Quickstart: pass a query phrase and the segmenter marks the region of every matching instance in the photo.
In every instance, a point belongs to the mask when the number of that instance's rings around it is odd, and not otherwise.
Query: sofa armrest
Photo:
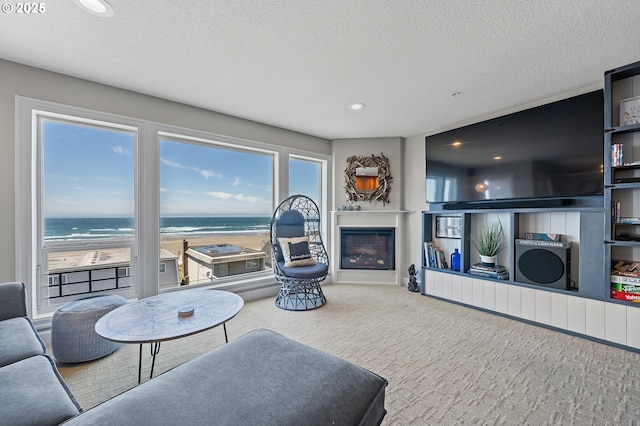
[[[10,282],[6,283],[0,283],[0,320],[10,319],[11,318],[27,316],[26,293],[26,288],[24,283],[16,282]]]

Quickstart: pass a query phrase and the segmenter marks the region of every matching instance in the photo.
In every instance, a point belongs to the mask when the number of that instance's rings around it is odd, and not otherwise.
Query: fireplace
[[[342,227],[340,230],[340,269],[389,270],[395,270],[395,228],[348,228]]]

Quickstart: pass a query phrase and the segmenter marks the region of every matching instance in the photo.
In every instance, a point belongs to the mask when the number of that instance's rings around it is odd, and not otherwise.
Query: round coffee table
[[[152,363],[150,377],[152,379],[156,356],[160,351],[160,342],[192,335],[223,324],[225,340],[228,344],[228,338],[226,328],[226,322],[232,318],[240,311],[244,304],[243,299],[234,293],[216,290],[191,289],[166,293],[126,304],[110,312],[97,321],[95,327],[96,333],[108,340],[124,343],[136,343],[140,344],[138,384],[141,380],[142,348],[143,343],[151,343]],[[189,313],[193,308],[193,313]]]

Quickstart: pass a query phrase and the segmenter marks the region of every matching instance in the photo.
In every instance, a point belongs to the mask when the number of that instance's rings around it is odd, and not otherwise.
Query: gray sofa
[[[46,347],[27,315],[25,286],[21,283],[0,283],[0,423],[14,426],[21,425],[56,425],[79,414],[82,410],[59,374],[54,362],[46,353]]]
[[[45,352],[45,346],[22,309],[16,309],[16,304],[24,304],[24,286],[18,283],[0,284],[0,359],[8,360],[0,369],[0,422],[15,425],[140,425],[144,424],[165,425],[380,425],[385,415],[384,400],[387,381],[374,373],[329,354],[293,341],[274,332],[262,329],[254,330],[211,352],[177,367],[84,412],[60,376],[53,361]],[[13,322],[21,324],[17,335],[9,330]],[[24,345],[13,339],[24,340]]]

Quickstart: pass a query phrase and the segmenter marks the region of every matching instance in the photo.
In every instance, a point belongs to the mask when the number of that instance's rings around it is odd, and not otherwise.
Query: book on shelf
[[[624,165],[624,147],[622,143],[611,144],[611,163],[612,167],[618,167]]]
[[[612,273],[610,276],[610,282],[613,284],[621,284],[635,286],[640,289],[640,276],[630,276],[615,274]]]
[[[425,241],[424,244],[425,266],[430,267],[434,267],[433,251],[433,247],[435,247],[435,243],[432,241]]]
[[[567,249],[571,248],[571,242],[551,241],[536,240],[520,239],[516,239],[515,242],[520,245],[535,246],[552,247],[563,248]]]
[[[525,232],[524,237],[524,239],[529,240],[555,241],[561,241],[561,234],[549,233],[541,233]]]
[[[613,201],[612,204],[612,210],[611,214],[613,223],[618,223],[620,218],[620,202],[618,201]]]
[[[438,249],[437,254],[438,252],[439,264],[439,268],[444,269],[449,269],[448,263],[447,263],[445,254],[443,250]]]
[[[640,224],[640,217],[619,217],[617,221],[615,221],[619,224]]]
[[[633,302],[640,303],[640,293],[635,293],[619,291],[615,289],[611,288],[611,297],[615,299],[628,301]]]

